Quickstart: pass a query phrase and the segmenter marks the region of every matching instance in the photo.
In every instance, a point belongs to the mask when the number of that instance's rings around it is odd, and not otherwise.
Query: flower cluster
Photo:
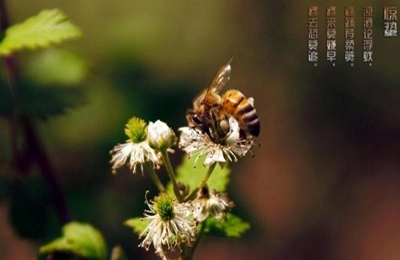
[[[121,166],[127,164],[134,173],[139,165],[142,171],[144,166],[160,192],[153,200],[145,200],[147,208],[142,219],[146,226],[135,224],[137,219],[129,222],[142,240],[139,246],[148,250],[152,244],[156,254],[163,259],[168,259],[171,252],[178,248],[181,259],[191,259],[197,244],[203,233],[207,231],[208,220],[212,218],[218,221],[228,220],[233,214],[226,215],[233,208],[234,204],[224,192],[227,180],[227,176],[221,178],[220,192],[213,189],[215,184],[211,185],[208,181],[217,164],[222,168],[229,162],[236,162],[240,158],[251,152],[255,142],[253,134],[258,136],[259,130],[258,118],[253,107],[253,100],[249,99],[248,107],[253,109],[247,119],[257,126],[253,132],[239,123],[233,116],[228,114],[222,120],[218,121],[214,113],[218,112],[205,107],[205,117],[201,112],[188,111],[188,126],[179,128],[180,135],[178,142],[178,147],[187,153],[188,158],[193,157],[195,165],[201,157],[207,172],[198,186],[194,187],[180,181],[184,179],[188,180],[192,178],[190,170],[186,166],[176,175],[169,158],[168,152],[174,151],[170,148],[175,145],[177,139],[173,130],[166,124],[159,120],[148,124],[144,121],[134,117],[126,123],[125,133],[129,138],[126,143],[115,146],[111,152],[112,156],[111,160],[113,173]],[[226,83],[229,78],[230,68],[229,64],[219,72],[213,82],[217,85]],[[164,186],[155,171],[161,167],[165,167],[170,181],[168,186]],[[220,228],[229,228],[230,224],[239,222],[237,217],[234,222],[220,226]],[[205,97],[201,96],[202,100],[197,102],[197,106],[202,106]],[[235,231],[247,225],[243,225],[239,228],[234,227]]]
[[[161,166],[162,160],[159,151],[162,150],[167,149],[175,143],[176,138],[174,132],[162,121],[158,120],[154,123],[150,122],[149,126],[141,119],[134,117],[126,123],[125,134],[130,138],[123,144],[119,144],[111,151],[112,157],[110,163],[113,163],[112,170],[115,175],[117,169],[122,166],[128,161],[128,165],[134,174],[139,164],[143,173],[143,165],[147,163],[151,164],[153,168],[157,169]]]
[[[182,247],[190,247],[197,238],[197,228],[199,224],[204,222],[210,217],[220,220],[224,219],[227,213],[234,205],[225,193],[218,192],[214,190],[210,192],[207,183],[207,179],[203,180],[203,185],[192,191],[199,191],[191,195],[182,195],[178,184],[168,158],[167,153],[176,142],[176,136],[172,129],[162,121],[151,122],[147,125],[144,120],[134,117],[126,124],[125,133],[129,138],[126,143],[117,145],[111,152],[113,173],[120,167],[127,163],[133,173],[139,165],[143,171],[143,166],[149,166],[150,173],[164,164],[174,187],[175,198],[168,194],[155,173],[150,174],[160,191],[160,195],[150,201],[146,200],[147,209],[142,220],[150,223],[141,231],[139,237],[143,239],[139,246],[148,250],[152,244],[156,254],[163,259],[168,259],[168,253]],[[228,161],[235,162],[250,151],[254,144],[253,136],[247,133],[243,135],[238,123],[234,118],[229,117],[229,131],[222,142],[214,142],[207,133],[198,128],[188,127],[180,127],[179,147],[187,153],[189,157],[196,156],[195,163],[201,156],[205,156],[204,165],[212,171],[217,163],[223,167]]]

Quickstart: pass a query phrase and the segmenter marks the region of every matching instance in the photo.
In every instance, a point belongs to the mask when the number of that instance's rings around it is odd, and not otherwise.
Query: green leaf
[[[103,237],[100,232],[90,225],[76,222],[70,222],[63,227],[62,233],[62,237],[56,239],[50,243],[46,245],[41,247],[39,251],[39,259],[46,259],[50,255],[55,255],[59,254],[78,257],[87,259],[96,260],[105,260],[107,257],[107,250],[105,242]]]
[[[126,221],[123,223],[127,226],[133,228],[134,233],[138,234],[139,235],[143,232],[150,222],[150,220],[138,217],[137,218],[133,218]]]
[[[182,163],[177,169],[176,174],[177,180],[181,182],[186,185],[190,185],[191,191],[195,188],[200,185],[208,169],[208,168],[202,165],[205,159],[204,157],[198,159],[198,160],[195,164],[195,156],[189,158],[185,157]],[[220,192],[225,192],[229,181],[230,170],[227,165],[223,168],[217,165],[207,183],[210,190],[216,190]],[[172,194],[173,191],[171,181],[167,186],[167,191]]]
[[[88,73],[88,62],[79,55],[72,52],[55,48],[54,48],[41,52],[37,52],[28,59],[24,67],[23,75],[29,81],[42,86],[60,85],[67,86],[76,86],[83,82]]]
[[[238,217],[230,213],[228,213],[225,219],[221,220],[218,220],[212,217],[211,219],[211,217],[207,219],[205,225],[206,225],[205,232],[211,234],[226,237],[237,238],[239,237],[250,228],[250,224],[249,223],[244,221]]]
[[[46,119],[52,116],[65,114],[67,110],[86,104],[87,99],[85,89],[79,88],[88,72],[88,62],[80,56],[71,52],[57,49],[51,49],[51,50],[40,52],[30,56],[23,68],[21,80],[21,87],[18,92],[17,101],[20,102],[18,111],[21,115],[41,119]],[[0,80],[0,116],[10,117],[12,113],[12,96],[8,84]]]
[[[25,48],[34,49],[41,47],[48,47],[52,44],[59,43],[66,40],[76,38],[81,35],[80,29],[70,22],[66,16],[58,9],[51,10],[44,10],[37,15],[29,18],[23,22],[9,27],[5,32],[5,36],[0,44],[0,56],[5,56],[15,51],[20,50]]]
[[[67,110],[75,108],[86,103],[86,97],[83,89],[79,88],[61,87],[49,87],[43,88],[26,86],[26,88],[21,88],[20,95],[20,112],[22,115],[40,119],[47,119],[54,116],[65,114]]]

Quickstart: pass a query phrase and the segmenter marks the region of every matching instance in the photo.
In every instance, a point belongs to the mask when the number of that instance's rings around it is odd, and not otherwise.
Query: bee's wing
[[[229,62],[221,68],[216,74],[210,84],[208,92],[209,90],[213,91],[217,93],[222,89],[229,80],[230,78],[231,68],[230,63],[232,59]]]
[[[225,85],[229,80],[230,78],[231,67],[230,64],[231,60],[218,71],[214,77],[206,91],[206,92],[202,101],[203,104],[207,103],[207,100],[211,92],[212,93],[218,93]]]

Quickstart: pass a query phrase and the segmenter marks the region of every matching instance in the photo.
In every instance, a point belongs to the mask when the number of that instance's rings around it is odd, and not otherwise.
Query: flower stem
[[[165,187],[164,186],[158,177],[158,176],[155,171],[153,167],[148,163],[150,162],[147,162],[144,164],[148,172],[154,183],[158,189],[161,193],[165,191]]]
[[[186,249],[187,250],[183,250],[182,255],[183,255],[182,259],[189,260],[189,259],[193,259],[194,253],[204,233],[206,225],[204,224],[206,223],[202,223],[201,225],[200,223],[200,229],[198,233],[197,234],[196,239],[193,245],[190,247],[189,248],[185,245],[184,249]]]
[[[215,168],[216,164],[215,163],[210,166],[201,183],[197,188],[193,190],[191,194],[185,199],[185,201],[189,201],[195,198],[199,190],[201,190],[206,184],[211,175]]]
[[[166,165],[167,172],[172,183],[174,192],[179,202],[182,202],[183,200],[182,196],[179,190],[175,174],[168,156],[167,150],[166,150],[161,151],[161,153],[164,161],[165,167]]]

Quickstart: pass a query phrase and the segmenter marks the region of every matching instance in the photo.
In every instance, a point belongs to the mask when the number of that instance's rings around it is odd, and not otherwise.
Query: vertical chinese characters
[[[326,24],[327,28],[326,32],[327,40],[326,45],[327,43],[327,51],[326,55],[327,61],[331,62],[333,66],[335,66],[336,56],[336,7],[334,6],[328,6],[326,10]]]
[[[372,66],[373,58],[372,59],[373,49],[373,36],[372,38],[373,31],[372,26],[373,28],[373,7],[371,6],[364,6],[363,11],[363,62],[367,63],[371,66]]]
[[[318,61],[318,19],[317,14],[318,16],[318,10],[317,6],[310,6],[308,9],[308,61],[314,63],[314,66],[316,66]]]
[[[397,37],[397,7],[395,6],[388,6],[384,7],[384,37]]]
[[[355,36],[354,27],[355,27],[354,22],[354,6],[349,6],[345,8],[345,21],[344,26],[345,30],[344,34],[345,42],[345,51],[344,55],[345,61],[346,63],[350,63],[352,67],[354,65],[355,55],[355,47],[354,34]]]

